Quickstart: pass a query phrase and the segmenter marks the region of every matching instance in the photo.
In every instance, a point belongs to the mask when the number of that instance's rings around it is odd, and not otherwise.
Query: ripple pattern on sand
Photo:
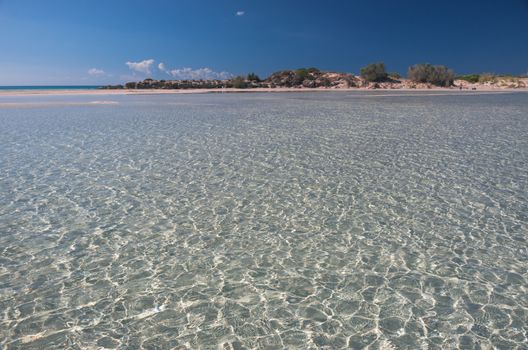
[[[526,349],[528,333],[528,94],[512,94],[469,96],[352,96],[348,93],[150,96],[115,96],[116,104],[82,107],[73,96],[70,105],[0,109],[0,349],[254,349],[339,348],[402,349]]]

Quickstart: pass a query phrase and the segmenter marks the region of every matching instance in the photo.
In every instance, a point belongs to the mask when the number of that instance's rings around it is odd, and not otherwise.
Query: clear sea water
[[[82,85],[78,86],[54,86],[56,85],[50,86],[39,86],[32,85],[28,86],[0,86],[0,91],[9,91],[32,90],[88,90],[97,89],[100,87],[98,86],[91,86],[93,85],[87,86]]]
[[[528,349],[528,94],[366,92],[128,96],[48,96],[0,97],[0,349],[386,349]]]

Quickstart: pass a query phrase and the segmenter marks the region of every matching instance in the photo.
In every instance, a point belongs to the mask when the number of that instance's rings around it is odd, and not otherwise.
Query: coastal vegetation
[[[261,81],[260,77],[257,74],[253,73],[249,73],[247,76],[247,81],[253,82],[257,82],[257,83]]]
[[[101,87],[105,89],[216,89],[233,88],[240,89],[263,88],[325,88],[336,89],[343,88],[392,89],[411,88],[456,87],[463,89],[475,89],[480,85],[487,88],[528,88],[528,78],[505,75],[497,75],[489,73],[470,74],[455,76],[454,71],[442,65],[418,64],[409,67],[407,77],[403,77],[397,72],[388,73],[383,62],[376,62],[361,68],[359,76],[349,73],[323,71],[314,67],[307,68],[303,67],[292,70],[284,70],[273,73],[263,80],[254,72],[244,75],[239,75],[229,79],[165,80],[146,79],[138,82],[128,82],[123,85],[112,85]]]
[[[387,80],[388,76],[385,65],[382,61],[378,63],[373,63],[361,68],[360,73],[361,78],[362,78],[369,82],[382,82]]]
[[[455,79],[459,81],[458,85],[462,86],[466,85],[470,85],[474,87],[479,86],[499,88],[528,88],[528,77],[517,76],[509,75],[499,75],[491,73],[481,73],[479,74],[468,74],[459,76]]]
[[[301,68],[294,70],[288,70],[276,72],[270,75],[263,83],[269,87],[280,87],[303,88],[319,88],[342,87],[353,87],[357,86],[358,79],[353,74],[344,73],[324,72],[312,67],[313,68]]]
[[[241,76],[234,77],[236,78],[231,79],[231,87],[241,89],[247,88],[248,87],[248,83],[246,79],[245,78]]]
[[[457,79],[466,81],[470,83],[475,83],[479,82],[480,75],[478,74],[468,74],[466,75],[462,75],[457,77]]]
[[[481,74],[470,74],[458,76],[456,79],[466,81],[470,83],[485,83],[492,82],[496,80],[496,75],[491,73],[483,73]],[[502,77],[505,78],[509,78],[506,76]]]
[[[441,65],[421,64],[417,64],[412,66],[408,68],[408,78],[412,81],[416,83],[426,83],[438,86],[447,87],[452,86],[454,81],[455,75],[453,70]]]

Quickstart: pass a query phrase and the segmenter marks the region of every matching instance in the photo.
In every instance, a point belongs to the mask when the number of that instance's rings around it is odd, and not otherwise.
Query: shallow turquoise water
[[[166,96],[1,97],[0,106],[0,348],[13,349],[186,349],[300,348],[443,349],[527,349],[528,336],[528,94],[462,94],[320,92],[287,94],[221,94]]]

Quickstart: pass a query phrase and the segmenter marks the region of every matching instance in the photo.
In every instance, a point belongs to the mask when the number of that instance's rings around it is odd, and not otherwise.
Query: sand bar
[[[137,89],[90,89],[82,90],[83,89],[70,90],[0,90],[0,97],[5,96],[33,96],[37,95],[54,96],[96,95],[145,95],[176,94],[218,93],[240,93],[263,92],[324,92],[335,91],[339,92],[366,91],[392,92],[413,91],[445,92],[462,93],[489,92],[527,92],[528,88],[484,88],[476,90],[460,90],[457,88],[444,88],[436,87],[429,89],[410,89],[406,88],[394,89],[369,89],[368,88],[341,88],[337,89],[319,88],[262,88],[240,89],[233,88],[219,89]]]

